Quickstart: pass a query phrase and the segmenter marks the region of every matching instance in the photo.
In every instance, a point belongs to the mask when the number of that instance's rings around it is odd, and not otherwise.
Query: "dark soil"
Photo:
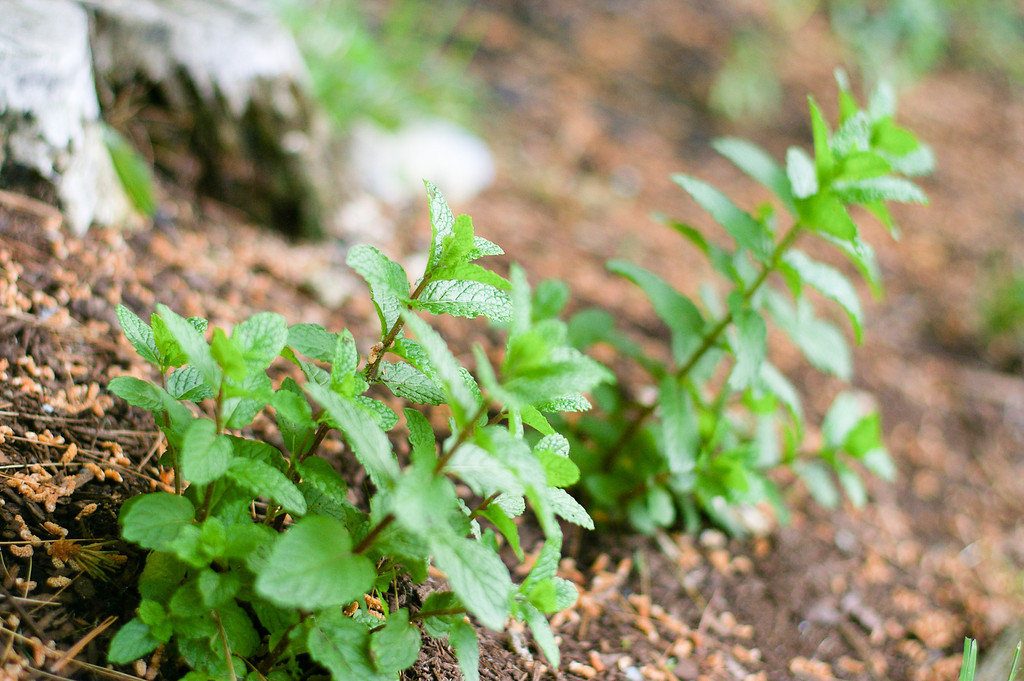
[[[694,538],[669,532],[649,539],[611,532],[570,536],[562,574],[580,584],[581,601],[552,621],[564,652],[561,670],[551,670],[526,636],[483,633],[481,677],[495,681],[530,679],[823,679],[920,681],[956,678],[964,635],[990,649],[1005,631],[1014,642],[1024,634],[1024,454],[1024,378],[1000,371],[1021,353],[1015,342],[983,338],[980,311],[993,281],[1024,260],[1024,95],[996,79],[951,69],[928,77],[903,93],[900,120],[935,147],[940,170],[924,183],[933,205],[896,211],[904,236],[896,243],[878,226],[865,229],[883,267],[887,296],[868,305],[864,345],[856,351],[857,385],[877,397],[900,478],[892,485],[872,480],[868,507],[822,511],[798,485],[792,488],[793,522],[762,537],[737,541],[711,529]],[[175,678],[168,663],[104,670],[109,635],[132,614],[141,555],[116,539],[118,506],[128,497],[170,482],[154,461],[159,436],[150,419],[102,390],[114,375],[147,375],[117,328],[113,308],[120,301],[141,313],[159,302],[222,325],[264,309],[371,338],[372,313],[359,285],[343,273],[330,276],[346,302],[326,308],[308,286],[310,272],[328,272],[343,259],[343,244],[297,244],[243,223],[231,210],[164,186],[163,219],[145,230],[124,234],[99,229],[78,240],[55,228],[53,212],[18,197],[0,196],[0,507],[3,579],[0,583],[0,678]],[[729,125],[712,116],[703,103],[733,29],[761,18],[758,3],[645,0],[629,3],[482,2],[469,16],[467,30],[484,37],[472,68],[496,93],[481,124],[499,159],[499,182],[470,205],[454,207],[525,266],[533,280],[557,276],[571,283],[574,308],[601,303],[637,332],[657,336],[658,325],[638,292],[604,270],[608,257],[628,257],[694,291],[707,268],[673,233],[648,219],[656,210],[710,229],[710,223],[669,179],[671,172],[691,172],[715,184],[748,207],[767,197],[713,153],[708,141],[724,133],[752,137],[776,155],[810,138],[804,102],[810,92],[831,112],[832,69],[845,59],[819,16],[795,31],[778,62],[787,108],[768,120]],[[425,205],[387,217],[376,239],[396,258],[423,250],[427,236]],[[808,413],[821,416],[837,387],[809,373],[781,347],[778,363],[808,389]],[[450,650],[434,644],[405,679],[459,679]],[[82,572],[67,557],[103,561],[106,571]]]

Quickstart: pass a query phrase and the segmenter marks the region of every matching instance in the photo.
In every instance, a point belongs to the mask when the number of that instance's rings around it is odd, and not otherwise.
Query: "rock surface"
[[[295,235],[317,235],[321,224],[339,204],[337,153],[330,142],[328,124],[311,95],[308,73],[292,37],[265,3],[239,0],[108,0],[88,3],[96,15],[93,49],[101,98],[110,100],[114,121],[133,128],[152,148],[157,167],[201,192],[242,209],[254,219]],[[117,121],[117,111],[129,112]]]
[[[491,185],[495,177],[495,164],[490,150],[484,141],[458,125],[447,121],[432,119],[413,120],[395,131],[389,131],[371,123],[360,124],[353,129],[349,149],[348,166],[365,190],[392,205],[401,205],[421,198],[424,192],[423,180],[429,180],[438,186],[450,202],[458,204],[467,201]]]
[[[16,191],[60,206],[71,229],[81,235],[91,223],[112,224],[125,220],[131,211],[102,140],[102,123],[92,75],[87,11],[70,0],[5,0],[3,27],[0,31],[0,188]]]
[[[101,115],[134,142],[159,169],[181,184],[245,211],[252,219],[294,235],[316,236],[341,203],[339,151],[332,142],[327,122],[310,92],[308,74],[291,34],[279,23],[267,3],[236,0],[4,0],[0,47],[0,186],[59,206],[73,230],[80,234],[92,224],[118,224],[130,216],[130,207],[103,141]]]

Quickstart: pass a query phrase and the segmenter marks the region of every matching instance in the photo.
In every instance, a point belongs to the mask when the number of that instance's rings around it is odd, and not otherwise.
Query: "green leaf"
[[[829,266],[811,259],[799,250],[792,249],[785,254],[783,260],[786,265],[794,270],[803,282],[813,287],[825,296],[839,304],[846,312],[851,322],[858,344],[862,339],[862,321],[863,315],[858,295],[850,281],[839,271]]]
[[[375,567],[365,555],[351,553],[352,543],[349,533],[341,523],[327,518],[311,516],[300,520],[275,542],[266,563],[260,571],[255,584],[256,589],[263,597],[280,606],[316,610],[346,605],[372,588],[376,575]]]
[[[107,659],[114,664],[128,664],[154,651],[161,642],[151,634],[150,627],[137,618],[133,618],[120,629],[111,641]]]
[[[827,466],[819,461],[804,461],[795,463],[794,469],[807,487],[815,501],[826,509],[836,508],[840,500],[839,495]]]
[[[371,414],[320,385],[307,383],[304,388],[324,409],[331,418],[337,423],[359,462],[366,470],[372,482],[379,488],[390,487],[399,476],[399,467],[388,438],[378,425]]]
[[[509,281],[492,271],[475,264],[465,262],[454,265],[446,266],[431,273],[430,278],[432,282],[444,280],[458,280],[473,281],[503,290],[512,289]]]
[[[181,317],[165,305],[157,304],[156,309],[169,334],[179,346],[187,361],[195,367],[201,373],[206,384],[215,390],[220,386],[222,374],[221,369],[212,356],[210,347],[206,342],[201,333],[192,322]],[[159,345],[159,336],[156,337]]]
[[[664,454],[668,464],[668,471],[673,475],[687,474],[695,468],[699,435],[696,410],[690,395],[673,376],[666,376],[662,381],[659,388],[658,406],[660,411],[660,423]]]
[[[852,358],[843,334],[832,324],[815,317],[812,305],[804,298],[798,299],[796,308],[790,305],[780,294],[769,294],[766,298],[770,312],[778,325],[800,349],[815,368],[848,381],[852,371]]]
[[[465,681],[480,681],[479,670],[479,661],[480,655],[478,638],[473,626],[463,620],[453,627],[449,635],[449,639],[456,653],[461,671]]]
[[[408,278],[403,268],[374,247],[366,245],[358,245],[351,248],[346,258],[346,264],[362,276],[369,286],[372,298],[381,322],[382,335],[387,333],[399,318],[402,310],[409,299],[410,292]]]
[[[503,249],[485,238],[478,236],[474,236],[474,247],[467,257],[468,261],[473,261],[485,256],[489,256],[504,255]]]
[[[580,526],[586,529],[593,530],[595,526],[593,520],[584,507],[580,504],[566,491],[560,488],[549,487],[545,491],[546,498],[553,513],[567,521]]]
[[[446,314],[470,318],[478,316],[483,316],[495,322],[506,322],[510,317],[510,301],[507,293],[491,285],[469,280],[440,280],[429,283],[424,289],[420,297],[412,303],[415,308],[425,310],[437,315]]]
[[[233,654],[244,658],[253,655],[257,650],[259,643],[259,636],[255,629],[249,616],[235,601],[231,600],[221,605],[216,611],[226,636],[227,643]]]
[[[787,173],[788,179],[792,186],[793,198],[798,199],[805,199],[818,193],[820,188],[818,181],[817,170],[813,161],[800,147],[791,147],[787,152]]]
[[[155,343],[160,353],[162,367],[176,367],[180,366],[188,361],[181,347],[172,335],[165,322],[158,314],[154,313],[151,317],[151,326],[153,330]],[[186,320],[200,335],[205,334],[208,324],[206,320],[198,317],[191,317]]]
[[[304,482],[308,482],[326,495],[339,499],[345,499],[347,485],[342,475],[336,470],[332,464],[325,459],[318,457],[311,457],[299,463],[296,467]]]
[[[579,597],[579,593],[574,583],[570,581],[556,576],[551,578],[551,582],[555,588],[555,607],[553,612],[559,612],[573,606],[577,601]]]
[[[250,424],[256,416],[273,398],[273,387],[268,375],[263,370],[252,373],[247,373],[241,384],[228,382],[225,386],[226,399],[223,400],[221,408],[225,427],[235,429],[243,428]]]
[[[774,365],[766,361],[761,364],[760,377],[761,385],[766,391],[780,400],[786,407],[797,424],[802,424],[803,418],[802,404],[799,393],[789,380]]]
[[[167,551],[183,527],[191,525],[194,519],[195,510],[189,499],[164,492],[134,496],[122,506],[119,522],[122,526],[124,539],[135,543],[142,547],[159,551]]]
[[[556,432],[545,416],[537,408],[530,406],[525,406],[517,411],[519,417],[525,425],[528,425],[543,435],[551,435]],[[558,411],[575,411],[570,408],[565,410],[555,410]],[[590,404],[583,398],[589,408]],[[550,403],[544,406],[550,406]]]
[[[770,255],[772,247],[770,235],[753,217],[741,210],[726,196],[710,185],[696,178],[676,173],[671,178],[692,196],[733,238],[739,247],[750,252],[763,263]]]
[[[828,126],[820,109],[812,97],[808,97],[809,107],[811,114],[816,166],[818,175],[819,185],[825,184],[831,179],[834,162],[829,143],[830,135]]]
[[[238,591],[240,585],[240,581],[237,573],[231,572],[220,573],[206,567],[198,574],[197,583],[204,605],[210,608],[217,608],[223,605],[233,598]]]
[[[885,158],[874,152],[863,151],[853,153],[843,158],[836,176],[836,181],[854,181],[880,177],[892,173],[892,166]]]
[[[522,561],[524,558],[520,543],[519,531],[516,525],[502,509],[499,505],[491,503],[482,512],[482,516],[491,522],[505,538],[518,559]]]
[[[612,260],[606,265],[609,270],[628,279],[641,288],[650,300],[656,314],[673,333],[673,346],[679,354],[687,354],[699,341],[704,325],[704,320],[697,306],[657,275],[628,261]]]
[[[250,370],[257,369],[262,370],[267,368],[280,353],[289,340],[289,330],[283,315],[263,311],[251,317],[235,327],[232,333],[232,338],[242,350],[245,363],[249,366]]]
[[[151,168],[140,154],[124,136],[106,123],[101,123],[102,136],[116,174],[135,209],[147,217],[154,216],[158,207],[154,192],[154,180]]]
[[[513,587],[506,567],[497,554],[472,540],[457,536],[438,535],[430,537],[430,548],[436,564],[445,574],[454,592],[481,624],[495,631],[502,630],[509,613],[509,600]]]
[[[414,314],[407,312],[402,315],[407,327],[415,334],[419,341],[419,345],[429,360],[430,366],[448,396],[445,402],[451,406],[458,422],[476,412],[478,401],[466,384],[462,376],[459,363],[451,353],[442,337],[425,322]],[[424,366],[420,365],[416,368],[426,371]]]
[[[557,643],[546,618],[542,612],[530,604],[524,604],[524,611],[527,623],[530,627],[534,640],[552,666],[557,669],[560,664],[560,657]]]
[[[849,155],[865,151],[870,145],[870,124],[866,114],[862,111],[858,111],[841,122],[830,143],[834,158],[838,167],[833,170],[833,179],[840,170],[842,160]]]
[[[890,116],[875,121],[872,130],[872,146],[894,157],[902,157],[911,154],[919,149],[920,143],[912,133],[896,124]]]
[[[586,397],[579,393],[573,393],[553,398],[536,404],[535,407],[523,406],[524,422],[528,411],[535,408],[537,412],[556,413],[572,413],[589,411],[592,407],[591,403]],[[536,427],[538,431],[545,433],[551,428],[550,425],[546,429],[542,427],[538,427],[530,422],[526,421],[532,426]],[[606,374],[606,379],[610,380],[611,376]]]
[[[461,445],[454,453],[445,465],[444,471],[456,476],[472,489],[475,493],[483,497],[489,496],[493,493],[503,490],[513,494],[522,494],[524,490],[515,473],[506,463],[482,447],[470,442]]]
[[[223,550],[223,557],[245,560],[251,555],[267,546],[276,538],[277,534],[268,526],[260,524],[231,525]]]
[[[775,162],[773,158],[759,147],[745,140],[737,138],[721,138],[713,141],[713,147],[721,154],[730,160],[741,170],[774,193],[791,212],[795,212],[793,190],[786,172]]]
[[[337,389],[346,379],[357,371],[359,358],[354,339],[350,331],[344,330],[338,337],[337,342],[331,362],[331,389]]]
[[[167,391],[176,400],[186,400],[198,403],[205,399],[213,398],[216,393],[205,383],[201,374],[194,366],[187,365],[171,372],[167,380]]]
[[[432,231],[432,236],[427,271],[430,272],[442,264],[442,256],[446,240],[454,233],[455,219],[443,195],[437,187],[428,181],[424,181],[427,193]]]
[[[429,269],[428,276],[433,279],[436,272],[449,267],[454,267],[467,262],[468,258],[474,247],[474,236],[471,216],[461,215],[455,218],[452,231],[442,241],[441,256],[437,259],[436,267]]]
[[[831,193],[814,194],[807,199],[801,199],[797,201],[797,207],[801,222],[814,232],[830,235],[844,241],[850,241],[858,236],[858,229],[841,201]]]
[[[821,428],[826,447],[830,449],[840,449],[846,442],[848,437],[862,419],[864,411],[856,394],[849,392],[844,392],[837,395],[823,420]]]
[[[977,665],[977,655],[978,649],[976,640],[965,638],[962,664],[959,676],[959,681],[974,681],[976,667]]]
[[[108,390],[133,406],[152,411],[162,411],[165,403],[164,392],[161,388],[148,382],[129,376],[121,376],[111,379],[107,386]]]
[[[404,412],[406,419],[406,425],[410,434],[411,456],[414,463],[425,462],[429,465],[437,461],[437,441],[433,428],[425,416],[420,412],[414,409],[406,408]]]
[[[538,283],[532,295],[531,308],[531,320],[535,322],[558,317],[564,309],[570,297],[570,289],[564,281],[557,279],[546,279]]]
[[[138,588],[140,596],[144,599],[166,603],[184,578],[187,566],[170,553],[159,551],[152,551],[146,558],[145,566],[139,579]]]
[[[349,681],[389,681],[393,677],[379,674],[374,668],[369,655],[368,645],[369,633],[365,626],[343,615],[339,609],[314,616],[307,638],[307,645],[310,656],[329,670],[333,679]]]
[[[604,366],[573,348],[557,347],[550,351],[542,361],[524,361],[518,366],[510,363],[505,372],[507,380],[502,387],[508,406],[519,407],[524,405],[547,406],[550,402],[581,391],[590,391],[600,383],[612,380],[612,374]],[[506,357],[507,364],[512,356],[511,351]]]
[[[627,510],[631,524],[641,533],[649,535],[654,533],[658,528],[670,526],[675,520],[676,516],[675,505],[671,495],[664,487],[652,486],[647,489],[644,495],[633,500],[628,505]]]
[[[243,382],[246,377],[246,366],[242,350],[239,344],[227,336],[221,328],[214,328],[209,352],[227,377],[236,382]]]
[[[317,324],[297,324],[288,328],[287,345],[303,355],[312,359],[326,362],[330,362],[333,358],[339,334],[327,332],[323,327]]]
[[[579,468],[569,459],[565,456],[545,450],[539,450],[537,455],[547,478],[547,485],[554,487],[567,487],[574,484],[579,480],[580,474]]]
[[[834,238],[829,235],[823,235],[825,239],[842,250],[859,271],[870,287],[873,295],[877,298],[881,296],[882,291],[881,274],[874,251],[870,245],[858,237],[848,241]],[[894,228],[890,225],[886,225],[889,230]]]
[[[927,196],[913,183],[902,178],[892,177],[875,177],[853,181],[838,181],[833,183],[832,190],[839,199],[845,203],[852,204],[864,204],[883,201],[924,204],[928,203]]]
[[[123,332],[138,354],[147,361],[157,366],[161,365],[160,353],[157,347],[152,328],[125,306],[119,303],[116,307],[116,314]]]
[[[421,644],[421,636],[417,627],[409,623],[409,611],[402,608],[390,616],[383,628],[373,632],[370,637],[370,654],[377,669],[383,673],[393,675],[413,665],[418,660]]]
[[[382,362],[379,377],[382,382],[397,396],[419,404],[441,405],[445,403],[445,395],[443,389],[429,376],[410,364],[406,363],[400,363]]]
[[[841,463],[837,462],[835,469],[839,481],[847,496],[855,508],[861,508],[867,503],[867,493],[863,482],[857,473],[847,466]]]
[[[227,471],[232,461],[231,441],[225,436],[217,435],[214,423],[206,419],[197,419],[191,425],[186,433],[179,459],[183,477],[195,484],[205,485],[223,476]]]
[[[548,579],[540,582],[534,585],[527,595],[528,602],[541,611],[545,613],[551,613],[556,612],[557,602],[554,584]]]
[[[746,307],[742,297],[737,291],[730,295],[730,307],[733,313],[733,322],[736,331],[734,353],[736,357],[736,363],[729,379],[730,388],[742,390],[754,384],[759,376],[761,365],[767,354],[767,331],[762,316],[755,311]]]
[[[236,458],[227,470],[227,476],[254,495],[268,497],[292,514],[301,516],[307,512],[306,500],[296,486],[279,470],[261,461],[241,458]]]
[[[273,467],[283,473],[287,472],[289,464],[279,450],[274,446],[261,440],[254,440],[229,435],[232,445],[233,452],[236,457],[258,461]]]

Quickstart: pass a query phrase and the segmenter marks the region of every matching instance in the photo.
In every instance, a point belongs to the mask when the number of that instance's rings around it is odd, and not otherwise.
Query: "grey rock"
[[[93,50],[100,92],[129,110],[151,108],[163,110],[157,121],[127,121],[142,125],[159,167],[186,184],[192,183],[201,192],[245,211],[255,220],[297,235],[317,235],[341,204],[340,169],[336,160],[342,155],[332,142],[328,122],[312,95],[309,76],[292,36],[280,23],[267,3],[256,0],[94,0],[85,3],[95,14]]]
[[[3,22],[0,26],[0,188],[16,191],[60,206],[71,229],[81,235],[92,223],[109,224],[122,223],[130,214],[130,208],[102,139],[102,126],[91,66],[88,14],[78,4],[65,0],[3,0]]]

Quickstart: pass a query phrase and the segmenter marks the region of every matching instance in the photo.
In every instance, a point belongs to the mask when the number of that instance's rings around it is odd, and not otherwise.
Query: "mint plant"
[[[821,298],[836,303],[844,311],[859,342],[863,315],[856,288],[840,270],[814,259],[797,246],[811,238],[832,246],[847,257],[877,293],[881,286],[873,250],[862,238],[848,208],[861,206],[896,233],[886,202],[926,202],[923,192],[905,177],[930,171],[932,155],[912,134],[894,123],[894,94],[884,86],[874,94],[866,111],[857,104],[843,75],[839,74],[839,127],[832,133],[818,105],[810,99],[814,157],[796,146],[787,151],[785,169],[754,144],[738,139],[718,139],[715,149],[772,192],[792,219],[787,225],[771,203],[749,214],[709,184],[687,174],[672,177],[724,230],[733,243],[725,247],[688,225],[664,218],[665,222],[700,250],[727,285],[724,294],[706,285],[698,301],[687,297],[656,274],[628,261],[611,261],[608,268],[639,286],[670,333],[671,357],[668,362],[643,354],[605,311],[583,311],[571,321],[571,336],[581,349],[598,342],[610,343],[645,372],[657,395],[647,402],[631,397],[625,389],[601,391],[597,404],[605,413],[579,419],[575,454],[595,518],[627,520],[643,533],[675,524],[680,517],[693,529],[706,517],[734,533],[744,532],[744,509],[768,501],[785,520],[786,508],[772,471],[787,467],[803,480],[816,500],[827,507],[838,503],[841,488],[855,505],[864,503],[867,495],[857,467],[891,479],[895,469],[881,441],[880,417],[852,392],[840,393],[821,423],[822,446],[804,449],[804,414],[799,391],[769,359],[768,323],[782,330],[816,369],[848,381],[852,375],[851,355],[842,332],[816,311]]]
[[[427,183],[433,237],[425,273],[412,285],[401,266],[373,247],[355,246],[346,262],[366,280],[380,321],[380,337],[363,358],[350,331],[330,332],[314,324],[289,325],[281,315],[260,312],[227,332],[159,305],[148,324],[122,305],[117,309],[122,328],[139,355],[158,369],[157,383],[124,376],[111,381],[109,389],[132,405],[151,410],[168,443],[162,462],[175,470],[175,490],[132,497],[120,512],[124,538],[150,551],[138,585],[141,598],[136,617],[123,626],[110,644],[109,660],[128,663],[166,644],[192,669],[184,679],[301,679],[326,671],[337,681],[395,679],[418,658],[423,635],[449,639],[466,679],[479,679],[477,638],[467,614],[489,629],[502,630],[509,617],[526,621],[549,662],[558,665],[558,648],[544,616],[572,605],[576,587],[555,575],[562,549],[559,519],[592,528],[589,514],[563,489],[579,478],[566,438],[553,430],[546,413],[590,408],[583,394],[610,377],[606,369],[568,344],[566,326],[536,308],[523,271],[514,265],[508,280],[474,261],[503,251],[475,234],[469,216],[454,217],[440,192]],[[477,379],[463,367],[419,312],[487,318],[506,329],[507,345],[501,366],[493,367],[481,347],[475,348]],[[333,462],[320,455],[320,444],[335,430],[364,470],[372,490],[367,503],[355,503]],[[516,585],[499,552],[504,543],[508,559],[524,561],[516,519],[530,506],[546,539],[524,581]],[[426,581],[431,565],[445,574],[450,589],[435,591],[421,602],[409,585]],[[450,433],[438,435],[418,405],[447,405]],[[278,441],[255,439],[245,429],[261,414],[276,423]],[[271,379],[290,364],[295,378]],[[400,415],[390,405],[408,403]]]

